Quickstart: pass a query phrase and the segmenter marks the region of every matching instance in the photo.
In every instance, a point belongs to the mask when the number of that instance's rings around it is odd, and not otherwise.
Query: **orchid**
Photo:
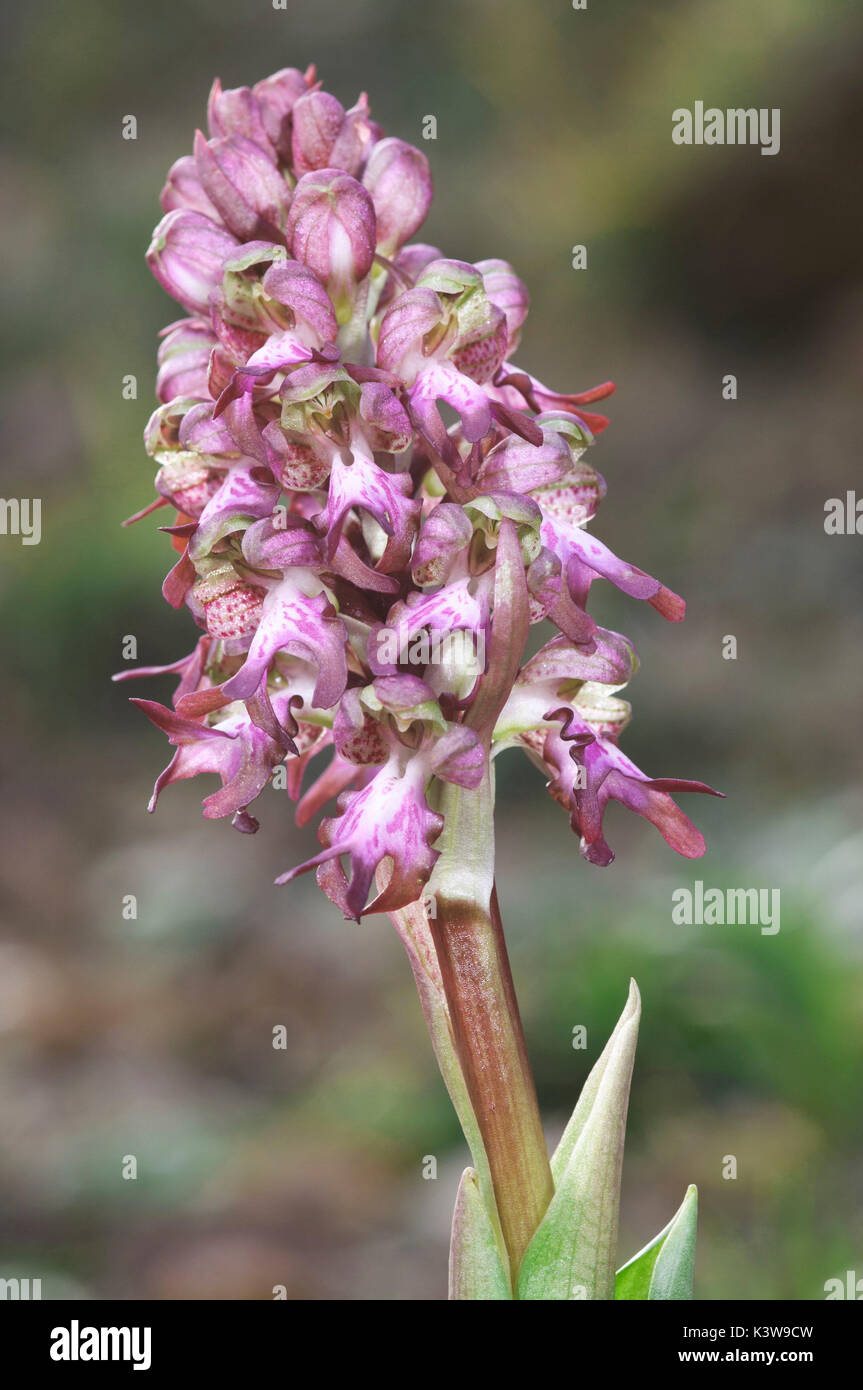
[[[652,822],[670,847],[688,858],[704,853],[704,839],[672,799],[676,793],[716,793],[699,781],[647,777],[618,748],[630,707],[618,695],[638,666],[628,639],[599,627],[588,611],[591,586],[601,578],[677,623],[685,604],[658,580],[614,555],[590,529],[607,487],[585,456],[609,421],[584,408],[612,394],[612,383],[567,396],[547,387],[514,362],[530,299],[512,267],[497,258],[469,264],[413,240],[432,203],[432,178],[425,154],[377,127],[364,93],[349,111],[320,87],[314,70],[285,69],[249,88],[211,90],[207,129],[169,172],[147,261],[158,282],[187,313],[164,330],[158,355],[157,406],[144,435],[156,467],[155,497],[134,519],[168,506],[175,561],[163,588],[168,603],[186,607],[203,633],[190,657],[123,675],[179,675],[173,706],[133,701],[176,749],[149,803],[175,781],[215,773],[222,786],[204,799],[204,814],[254,833],[253,806],[281,766],[302,824],[339,798],[319,827],[320,853],[281,874],[280,885],[308,871],[348,919],[387,911],[408,950],[436,1051],[474,1156],[457,1198],[451,1265],[452,1297],[613,1297],[619,1162],[638,1012],[637,990],[586,1088],[558,1154],[549,1163],[510,977],[494,885],[494,766],[499,755],[520,750],[542,772],[593,866],[612,862],[602,820],[610,799]],[[663,1287],[684,1287],[690,1239]],[[572,1295],[571,1270],[578,1266],[583,1295]],[[532,626],[545,638],[526,656]],[[677,1221],[692,1225],[689,1197]]]

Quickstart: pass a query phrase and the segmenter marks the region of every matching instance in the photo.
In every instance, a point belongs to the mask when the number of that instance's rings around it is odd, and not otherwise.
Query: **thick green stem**
[[[515,1278],[522,1257],[553,1196],[553,1184],[533,1079],[530,1069],[493,885],[493,788],[490,776],[476,792],[441,784],[439,805],[446,827],[436,847],[442,852],[430,884],[435,909],[430,924],[456,1050],[487,1155],[501,1227]]]

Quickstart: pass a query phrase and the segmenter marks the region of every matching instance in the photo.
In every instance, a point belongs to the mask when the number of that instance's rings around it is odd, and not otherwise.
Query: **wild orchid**
[[[671,1225],[615,1277],[616,1229],[624,1127],[640,1005],[634,984],[619,1024],[593,1070],[555,1155],[549,1161],[510,972],[494,881],[494,762],[508,749],[522,749],[567,812],[584,858],[600,866],[614,859],[602,826],[612,798],[650,820],[673,850],[691,859],[704,853],[704,838],[672,799],[675,793],[712,791],[704,783],[645,775],[618,747],[631,710],[619,694],[638,666],[630,641],[598,626],[587,610],[591,585],[600,577],[677,623],[684,602],[654,578],[614,555],[589,529],[607,486],[585,457],[608,421],[587,408],[612,393],[612,383],[568,396],[545,386],[514,362],[529,295],[511,267],[498,259],[469,264],[413,239],[432,204],[432,182],[426,155],[376,126],[364,93],[349,111],[322,89],[313,71],[286,69],[249,88],[211,90],[208,129],[170,170],[147,262],[187,315],[164,330],[159,351],[156,408],[144,438],[156,466],[156,498],[139,516],[168,507],[176,559],[162,590],[170,605],[188,608],[202,634],[188,658],[118,676],[178,675],[172,707],[135,700],[176,750],[150,801],[172,782],[212,772],[222,785],[203,800],[207,818],[229,818],[242,833],[259,828],[251,809],[281,766],[302,825],[338,798],[319,824],[320,852],[281,875],[279,884],[314,869],[320,887],[349,919],[388,912],[407,950],[438,1059],[474,1158],[459,1187],[451,1248],[452,1298],[681,1298],[691,1296],[695,1209],[692,1190]],[[530,629],[552,635],[528,658]]]

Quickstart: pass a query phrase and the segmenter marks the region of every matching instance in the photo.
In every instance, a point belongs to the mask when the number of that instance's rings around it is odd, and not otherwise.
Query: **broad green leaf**
[[[683,1203],[671,1221],[649,1244],[618,1271],[615,1282],[615,1300],[669,1300],[684,1301],[692,1299],[697,1220],[697,1189],[692,1184],[687,1190]]]
[[[626,1006],[607,1046],[592,1071],[551,1165],[557,1187],[547,1212],[527,1250],[517,1277],[519,1300],[613,1300],[620,1183],[628,1099],[640,1017],[640,996],[633,980]]]
[[[449,1299],[454,1300],[512,1300],[509,1278],[502,1265],[495,1232],[481,1193],[476,1170],[467,1167],[462,1175],[456,1200],[451,1238],[449,1276]]]

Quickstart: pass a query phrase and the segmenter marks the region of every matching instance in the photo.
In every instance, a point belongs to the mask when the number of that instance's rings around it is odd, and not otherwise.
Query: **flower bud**
[[[256,95],[247,87],[223,90],[217,78],[213,84],[208,101],[207,113],[210,135],[217,139],[233,136],[241,136],[252,141],[275,159],[275,151],[266,131],[261,106]]]
[[[529,309],[529,295],[526,287],[507,262],[497,259],[476,262],[476,269],[482,273],[485,291],[490,301],[506,315],[508,334],[507,356],[518,347],[522,327]]]
[[[330,163],[329,157],[344,120],[345,112],[341,104],[334,96],[317,89],[301,97],[295,104],[292,114],[292,165],[297,176],[328,167]]]
[[[433,188],[428,161],[423,153],[400,139],[388,138],[377,143],[371,153],[363,177],[363,183],[371,195],[377,220],[378,245],[383,254],[390,256],[409,240],[425,219],[432,200]]]
[[[362,93],[355,106],[346,112],[336,97],[316,89],[297,99],[292,112],[291,156],[294,172],[299,176],[326,168],[334,168],[354,176],[358,174],[371,148],[380,137],[380,128],[370,120],[367,97]]]
[[[221,283],[221,264],[237,245],[236,239],[207,217],[199,213],[178,209],[168,213],[158,225],[147,253],[147,262],[155,277],[166,291],[193,313],[206,312],[211,291]]]
[[[283,161],[289,163],[291,154],[291,115],[293,107],[297,100],[308,92],[310,83],[309,76],[294,68],[285,68],[256,84],[252,90],[259,106],[263,126],[271,143]]]
[[[287,260],[273,264],[263,277],[262,290],[269,300],[278,304],[286,313],[289,327],[294,329],[301,341],[310,345],[335,341],[337,326],[332,304],[322,284],[310,269],[296,261]]]
[[[242,135],[208,141],[199,130],[195,138],[195,163],[202,187],[228,229],[242,241],[264,238],[277,242],[281,240],[290,201],[290,191],[282,175],[260,147]]]
[[[370,271],[375,251],[375,213],[370,196],[358,181],[335,169],[327,168],[302,176],[296,187],[288,218],[287,233],[292,256],[311,269],[326,286],[341,323],[349,319],[356,286]]]
[[[210,356],[215,340],[208,324],[200,320],[186,319],[178,322],[165,331],[158,352],[157,397],[165,404],[177,397],[193,397],[206,400],[208,394],[208,371]]]
[[[204,191],[198,172],[194,156],[186,155],[175,161],[170,170],[160,196],[160,201],[163,211],[167,212],[177,209],[186,209],[200,213],[217,222],[220,215]]]

